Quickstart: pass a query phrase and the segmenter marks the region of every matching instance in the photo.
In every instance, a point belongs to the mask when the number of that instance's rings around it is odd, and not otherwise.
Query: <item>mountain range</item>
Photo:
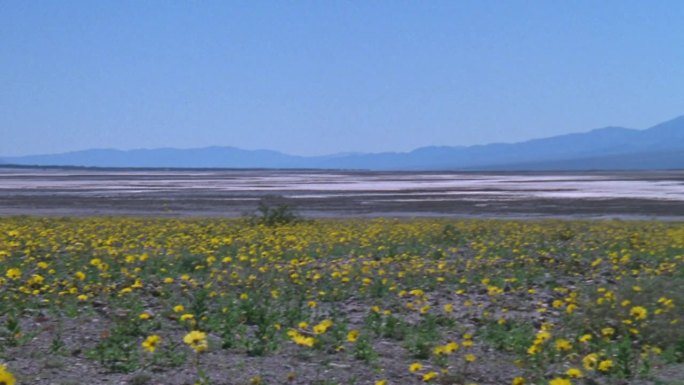
[[[469,146],[436,146],[422,147],[409,152],[358,153],[335,154],[324,156],[297,156],[269,150],[246,150],[233,147],[212,147],[189,149],[166,148],[129,150],[95,149],[55,154],[12,157],[0,157],[0,164],[11,165],[111,167],[211,168],[282,168],[394,170],[540,170],[634,170],[657,169],[684,169],[684,115],[644,130],[615,127],[600,128],[586,132],[569,134],[515,143],[499,143]]]

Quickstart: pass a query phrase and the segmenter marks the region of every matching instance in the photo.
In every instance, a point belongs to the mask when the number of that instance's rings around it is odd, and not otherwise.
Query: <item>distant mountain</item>
[[[345,153],[322,156],[295,156],[268,150],[247,150],[231,147],[212,147],[193,149],[177,149],[169,148],[132,150],[96,149],[58,154],[0,158],[0,164],[80,166],[97,167],[159,167],[182,168],[310,168],[343,169],[396,170],[562,170],[679,169],[684,168],[684,115],[644,130],[613,127],[516,143],[499,143],[471,146],[434,146],[419,148],[410,152],[362,153]]]

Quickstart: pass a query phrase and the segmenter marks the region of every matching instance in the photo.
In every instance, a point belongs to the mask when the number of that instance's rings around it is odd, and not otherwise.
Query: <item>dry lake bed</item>
[[[520,218],[525,217],[558,217],[684,220],[684,171],[634,172],[521,172],[489,173],[457,172],[382,172],[295,170],[177,170],[143,169],[22,168],[0,167],[0,215],[58,215],[239,216],[252,211],[264,196],[277,196],[303,216],[316,217],[386,216],[391,217],[431,216]]]

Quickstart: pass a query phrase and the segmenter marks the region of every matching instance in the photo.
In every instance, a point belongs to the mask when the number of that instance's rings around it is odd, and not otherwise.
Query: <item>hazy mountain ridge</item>
[[[58,154],[0,158],[0,164],[84,166],[95,167],[152,167],[205,168],[318,168],[335,169],[414,170],[464,169],[473,170],[528,170],[631,169],[663,169],[684,168],[684,115],[644,130],[640,130],[618,127],[608,127],[581,133],[575,133],[514,143],[498,143],[470,146],[431,146],[419,148],[409,152],[360,153],[335,154],[320,156],[296,156],[270,150],[246,150],[233,147],[212,147],[189,149],[166,148],[129,150],[95,149]]]

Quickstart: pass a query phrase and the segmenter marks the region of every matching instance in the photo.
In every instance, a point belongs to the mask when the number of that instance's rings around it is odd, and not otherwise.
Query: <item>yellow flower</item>
[[[445,346],[441,345],[440,345],[433,347],[433,354],[436,355],[440,355],[445,354]]]
[[[417,362],[413,363],[409,366],[409,371],[412,373],[414,373],[422,369],[423,367],[424,366],[420,363]]]
[[[537,344],[533,344],[528,348],[527,352],[529,355],[533,355],[537,354],[541,350],[539,345]]]
[[[610,370],[613,366],[613,361],[609,359],[601,361],[598,365],[598,369],[601,371],[606,372]]]
[[[438,376],[438,373],[433,371],[430,371],[430,372],[423,374],[422,379],[423,382],[428,382],[432,380]]]
[[[582,371],[576,368],[570,368],[566,371],[566,375],[571,378],[582,378],[583,376],[583,375]]]
[[[9,268],[6,273],[6,277],[13,280],[16,280],[20,278],[22,274],[21,270],[18,268]]]
[[[158,344],[160,343],[161,339],[158,335],[152,335],[148,337],[147,337],[145,341],[142,343],[142,347],[149,352],[154,352]]]
[[[374,385],[387,385],[387,380],[383,379],[381,380],[379,380],[375,381]]]
[[[173,307],[173,311],[177,313],[183,312],[185,309],[183,305],[177,305]]]
[[[332,326],[333,322],[330,320],[325,320],[320,323],[314,326],[312,331],[316,334],[323,334]]]
[[[287,333],[293,342],[299,345],[310,347],[313,347],[315,343],[315,339],[312,337],[303,335],[297,331],[293,329],[290,329]]]
[[[515,377],[512,381],[511,385],[524,385],[525,383],[525,381],[523,377]]]
[[[566,351],[571,349],[572,347],[571,343],[568,340],[560,338],[562,339],[557,339],[555,342],[555,346],[558,351]]]
[[[347,335],[347,341],[350,342],[356,342],[360,334],[361,333],[357,330],[351,330]]]
[[[16,381],[16,380],[13,374],[7,370],[6,366],[0,364],[0,384],[7,385],[15,385]]]
[[[647,318],[648,312],[644,307],[640,306],[634,306],[630,311],[630,316],[631,316],[638,320],[643,320]]]
[[[471,354],[466,354],[465,356],[465,360],[468,362],[472,363],[472,362],[476,361],[477,357],[475,355]]]
[[[313,347],[315,343],[315,339],[314,338],[309,336],[305,336],[300,334],[294,337],[293,340],[296,344],[309,347]]]
[[[459,349],[459,347],[458,343],[454,342],[450,342],[444,346],[445,350],[445,353],[449,354]]]
[[[194,319],[194,315],[190,313],[186,313],[186,314],[181,315],[180,320],[183,321]]]
[[[547,331],[541,331],[536,334],[535,342],[536,344],[540,344],[545,342],[551,338],[551,333],[550,333]]]
[[[594,370],[596,367],[598,360],[598,355],[595,353],[591,353],[586,356],[582,359],[583,365],[583,367],[587,370]]]
[[[140,320],[147,320],[151,318],[151,316],[148,312],[144,312],[140,314],[138,316]]]
[[[454,306],[451,304],[445,304],[443,307],[445,313],[452,313],[454,309]]]
[[[195,352],[200,353],[206,351],[208,347],[207,335],[203,332],[199,331],[191,331],[183,337],[183,341],[192,348]]]
[[[549,385],[572,385],[571,381],[570,380],[558,377],[555,378],[549,381]]]

